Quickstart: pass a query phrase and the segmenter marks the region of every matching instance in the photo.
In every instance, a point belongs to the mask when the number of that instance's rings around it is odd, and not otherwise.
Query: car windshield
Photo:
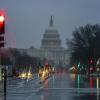
[[[100,0],[0,0],[0,100],[100,100],[100,41],[100,11],[99,13],[100,5]]]

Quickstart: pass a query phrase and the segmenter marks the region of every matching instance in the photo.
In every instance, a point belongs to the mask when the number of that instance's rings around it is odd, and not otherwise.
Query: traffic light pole
[[[5,42],[4,41],[5,27],[5,18],[3,13],[0,13],[0,49],[4,47]],[[6,89],[7,91],[6,87],[7,89],[7,70],[5,66],[4,69],[4,100],[6,100],[7,95],[6,97],[7,94],[5,93],[7,93]],[[1,59],[3,58],[1,57],[0,55]],[[2,63],[2,62],[1,61],[1,63]]]
[[[6,92],[7,88],[6,90],[7,82],[7,71],[5,67],[4,70],[4,100],[6,100],[6,97],[7,93],[6,95],[7,91]]]
[[[6,97],[7,93],[6,95],[7,91],[6,92],[7,88],[7,70],[5,66],[3,69],[4,77],[3,75],[4,79],[4,83],[3,87],[4,89],[4,100],[6,100],[6,99],[7,95]],[[0,63],[1,65],[2,58],[0,54]]]

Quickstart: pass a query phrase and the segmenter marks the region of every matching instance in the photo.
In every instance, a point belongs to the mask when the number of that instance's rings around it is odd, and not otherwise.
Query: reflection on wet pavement
[[[34,97],[34,100],[99,100],[100,96],[100,88],[99,90],[100,82],[99,83],[100,79],[99,77],[86,77],[88,76],[77,74],[79,75],[74,74],[70,74],[66,72],[62,72],[64,73],[56,73],[46,80],[44,83],[40,84],[36,81],[38,81],[38,77],[36,77],[33,79],[28,81],[16,79],[10,79],[13,81],[9,81],[8,79],[8,86],[7,90],[8,94],[7,97],[8,99],[6,100],[33,100]],[[37,84],[37,89],[36,87]]]

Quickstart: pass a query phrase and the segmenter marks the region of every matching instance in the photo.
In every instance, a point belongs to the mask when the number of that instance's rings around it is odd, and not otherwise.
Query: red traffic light
[[[4,18],[5,19],[3,15],[1,15],[0,18],[0,22],[4,22]]]
[[[5,17],[2,15],[0,15],[0,34],[4,34],[5,32]]]
[[[0,12],[0,48],[3,47],[4,47],[5,43],[4,39],[4,35],[3,35],[5,32],[5,16],[3,12],[1,10]]]

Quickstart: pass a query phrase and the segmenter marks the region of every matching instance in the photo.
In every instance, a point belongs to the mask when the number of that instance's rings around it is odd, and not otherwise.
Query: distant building
[[[27,52],[28,54],[33,56],[35,57],[39,57],[41,60],[46,59],[51,65],[60,66],[64,66],[68,65],[69,61],[69,57],[68,52],[66,49],[61,46],[61,41],[60,36],[58,31],[55,27],[53,22],[52,15],[50,21],[48,28],[46,29],[44,35],[43,33],[43,38],[41,42],[41,46],[40,49],[35,48],[33,47],[29,48]]]

